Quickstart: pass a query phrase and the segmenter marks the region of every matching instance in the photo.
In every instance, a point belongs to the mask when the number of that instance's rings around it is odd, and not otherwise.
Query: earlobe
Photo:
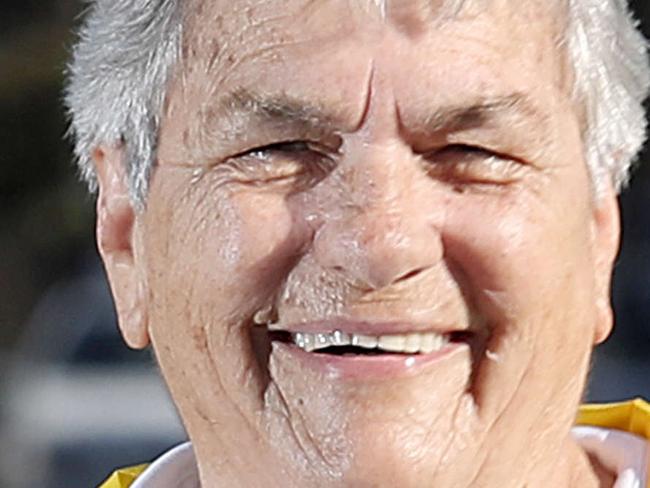
[[[619,251],[620,239],[620,223],[619,208],[615,191],[612,185],[608,183],[595,204],[594,217],[594,236],[596,284],[596,324],[594,332],[594,345],[604,342],[613,330],[614,318],[611,303],[611,282],[614,264]]]
[[[125,340],[130,347],[140,349],[149,345],[146,291],[145,281],[137,261],[135,233],[136,227],[136,214],[130,197],[128,184],[123,162],[123,151],[121,147],[102,147],[93,154],[99,186],[99,193],[97,201],[97,225],[96,230],[98,249],[103,260],[115,303],[120,329]]]
[[[597,319],[593,344],[601,344],[608,338],[612,331],[614,323],[614,319],[611,304],[609,299],[602,300],[598,300],[596,304]]]

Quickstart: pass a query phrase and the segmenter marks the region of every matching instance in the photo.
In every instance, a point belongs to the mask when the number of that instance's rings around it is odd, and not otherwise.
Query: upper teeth
[[[433,332],[375,336],[360,334],[350,334],[337,330],[329,333],[318,333],[314,334],[301,332],[293,333],[292,337],[295,344],[304,350],[310,352],[335,346],[355,346],[366,349],[378,349],[390,352],[405,353],[430,353],[442,349],[448,342],[448,337]]]

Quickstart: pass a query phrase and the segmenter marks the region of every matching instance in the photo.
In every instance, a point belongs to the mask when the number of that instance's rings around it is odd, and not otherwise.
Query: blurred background
[[[0,230],[0,488],[67,488],[95,486],[116,467],[150,460],[186,437],[148,351],[134,352],[123,346],[117,331],[111,300],[94,244],[94,202],[78,179],[72,161],[70,144],[65,140],[66,124],[61,102],[62,74],[83,5],[80,0],[0,0]],[[650,395],[650,211],[650,160],[646,152],[630,186],[621,197],[623,221],[623,247],[616,267],[613,292],[617,323],[613,336],[596,352],[588,396],[589,401],[608,401]],[[639,0],[632,5],[644,24],[646,36],[650,33],[650,2]]]

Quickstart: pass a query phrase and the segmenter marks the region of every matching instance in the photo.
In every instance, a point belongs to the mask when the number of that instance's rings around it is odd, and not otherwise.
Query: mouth
[[[330,377],[359,380],[373,380],[392,379],[417,373],[425,366],[430,367],[445,360],[456,352],[464,351],[470,359],[477,342],[477,334],[471,331],[463,330],[445,332],[429,330],[415,331],[407,329],[407,324],[364,324],[344,322],[333,327],[326,327],[322,324],[302,324],[284,331],[274,324],[265,324],[264,329],[272,351],[276,352],[286,359],[306,367],[318,370]]]
[[[375,335],[356,333],[350,333],[337,329],[330,332],[292,332],[281,330],[269,330],[270,341],[293,345],[305,352],[341,356],[377,356],[386,354],[395,355],[426,355],[440,351],[452,344],[469,342],[474,334],[468,331],[457,331],[446,333],[439,333],[431,331],[404,333],[406,334],[387,334]]]

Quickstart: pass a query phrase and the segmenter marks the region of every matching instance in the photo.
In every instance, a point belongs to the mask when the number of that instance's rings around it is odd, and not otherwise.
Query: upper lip
[[[273,331],[283,331],[295,333],[326,333],[338,330],[350,334],[360,334],[376,336],[383,335],[433,332],[441,335],[470,330],[469,326],[461,326],[457,324],[433,323],[416,323],[408,320],[388,321],[376,321],[341,319],[332,319],[286,324],[280,322],[268,325],[269,329]]]

